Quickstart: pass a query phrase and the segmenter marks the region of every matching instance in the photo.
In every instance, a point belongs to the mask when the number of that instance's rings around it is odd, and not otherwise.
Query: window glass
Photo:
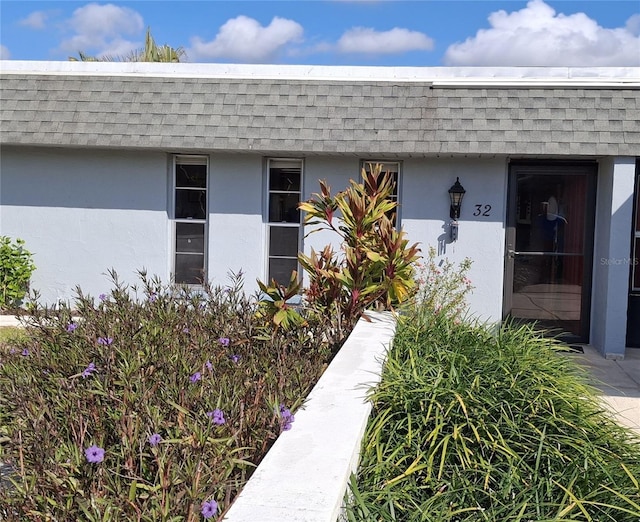
[[[182,284],[202,284],[205,278],[204,271],[204,254],[198,254],[176,253],[175,260],[175,282]]]
[[[198,219],[202,220],[206,219],[206,190],[176,189],[175,194],[175,219]]]
[[[284,256],[297,258],[298,251],[299,227],[270,227],[270,242],[269,246],[271,256]]]
[[[269,283],[273,279],[275,279],[279,285],[287,285],[290,280],[292,271],[297,270],[297,259],[279,258],[271,258],[269,261]]]
[[[277,223],[277,222],[300,223],[300,213],[298,209],[300,198],[299,194],[271,193],[269,199],[269,221]]]
[[[199,253],[204,254],[204,249],[205,227],[204,223],[190,223],[178,222],[176,225],[176,252],[181,253]]]
[[[289,167],[285,168],[272,167],[270,170],[269,187],[270,191],[291,191],[300,192],[300,167],[298,166],[293,168]]]
[[[176,187],[202,188],[206,188],[206,183],[207,169],[206,165],[176,164]]]

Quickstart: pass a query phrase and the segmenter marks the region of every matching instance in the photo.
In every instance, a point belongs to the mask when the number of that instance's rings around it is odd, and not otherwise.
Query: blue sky
[[[188,62],[309,64],[318,65],[447,66],[515,65],[552,66],[640,66],[640,0],[524,0],[483,1],[475,0],[393,0],[189,1],[123,1],[101,2],[0,0],[0,56],[4,59],[29,60],[66,60],[82,51],[90,55],[123,55],[143,45],[146,28],[150,27],[156,43],[185,48]]]

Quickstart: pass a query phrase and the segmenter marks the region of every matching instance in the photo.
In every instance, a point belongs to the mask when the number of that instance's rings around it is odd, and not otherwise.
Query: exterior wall
[[[167,218],[167,159],[164,153],[135,153],[2,147],[0,181],[2,186],[0,204],[1,223],[0,234],[25,239],[27,248],[34,254],[36,269],[32,278],[32,288],[39,290],[43,302],[50,303],[71,298],[76,285],[94,296],[109,290],[111,284],[106,272],[113,267],[124,282],[137,281],[136,271],[144,267],[149,273],[167,277],[169,264],[169,228]]]
[[[265,197],[265,185],[263,181],[263,158],[257,155],[248,156],[234,155],[210,155],[209,187],[209,215],[208,276],[213,285],[226,285],[229,281],[230,270],[237,274],[241,269],[244,275],[245,291],[252,293],[257,290],[256,279],[266,280],[266,226],[263,219],[263,205]]]
[[[625,351],[625,344],[629,282],[630,244],[632,221],[635,166],[635,158],[630,157],[606,158],[600,164],[597,192],[595,235],[591,330],[591,342],[606,358],[623,358]]]
[[[505,159],[451,159],[424,158],[402,160],[399,196],[400,208],[400,226],[405,229],[410,243],[418,242],[425,258],[430,246],[435,248],[439,259],[449,259],[457,264],[467,257],[474,259],[469,276],[475,289],[469,297],[469,303],[472,314],[480,320],[497,321],[502,318],[502,304],[504,261],[507,169]],[[333,193],[345,189],[350,179],[359,180],[359,158],[323,158],[311,157],[305,161],[305,198],[319,191],[318,179],[326,179]],[[460,182],[467,191],[462,205],[458,242],[451,243],[449,237],[449,199],[448,190],[455,181],[460,176]],[[307,255],[312,247],[318,252],[330,241],[336,249],[340,246],[335,240],[336,235],[326,232],[319,232],[307,237],[304,243],[304,249]],[[476,205],[481,205],[481,215],[475,217]],[[361,159],[378,159],[373,155]]]
[[[168,281],[172,264],[172,229],[170,215],[169,156],[163,152],[121,152],[12,147],[2,148],[0,179],[0,234],[23,238],[35,257],[36,268],[31,285],[41,293],[42,301],[48,303],[71,299],[76,285],[94,296],[112,287],[106,272],[112,267],[125,282],[136,282],[139,268]],[[474,260],[469,276],[475,288],[469,299],[471,313],[482,321],[498,321],[502,318],[507,172],[507,159],[429,158],[402,159],[399,193],[400,223],[411,243],[418,242],[426,258],[430,246],[436,249],[438,258],[460,263],[466,256]],[[211,154],[210,159],[208,244],[209,279],[215,284],[226,284],[230,272],[243,271],[246,292],[256,291],[255,280],[266,278],[266,243],[264,158],[259,155]],[[608,357],[624,356],[629,263],[610,260],[629,259],[635,158],[621,157],[602,160],[598,181],[592,307],[591,343]],[[345,189],[350,179],[359,180],[360,159],[378,159],[375,155],[358,157],[304,157],[303,199],[319,191],[318,179],[326,179],[333,193]],[[452,243],[449,238],[449,188],[458,176],[466,191],[460,220],[458,241]],[[304,239],[304,251],[320,250],[329,242],[339,249],[338,237],[328,231],[313,234]]]
[[[474,290],[468,299],[470,312],[481,321],[499,321],[502,317],[505,235],[507,169],[505,158],[492,159],[411,159],[404,163],[401,198],[402,206],[402,224],[411,242],[420,241],[425,258],[431,245],[435,248],[439,259],[447,258],[457,263],[468,257],[473,261],[469,274]],[[459,236],[457,241],[452,243],[449,238],[449,189],[456,181],[457,176],[466,191],[459,220]],[[480,205],[479,213],[476,205]]]

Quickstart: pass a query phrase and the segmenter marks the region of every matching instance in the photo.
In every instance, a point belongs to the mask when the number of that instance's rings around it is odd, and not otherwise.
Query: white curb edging
[[[19,318],[15,316],[5,315],[0,315],[0,327],[18,327],[22,326],[22,324],[19,319]]]
[[[255,471],[223,519],[227,522],[336,522],[341,514],[349,477],[357,469],[361,442],[371,411],[371,405],[366,399],[367,389],[379,382],[383,362],[395,331],[395,317],[390,313],[368,313],[369,320],[360,319],[353,331],[309,395],[304,407],[296,412],[292,429],[281,434]]]

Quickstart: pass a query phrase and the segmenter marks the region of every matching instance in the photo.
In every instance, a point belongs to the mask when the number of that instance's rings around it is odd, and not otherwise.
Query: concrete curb
[[[19,320],[16,316],[4,315],[0,315],[0,327],[18,327],[22,326],[22,325]]]
[[[379,383],[383,361],[395,331],[395,319],[391,313],[366,313],[370,320],[361,319],[345,343],[311,392],[304,408],[296,412],[292,429],[281,434],[241,492],[223,519],[227,522],[279,522],[289,520],[300,522],[336,522],[342,514],[344,498],[351,473],[356,471],[359,460],[360,446],[372,407],[366,399],[368,388]]]

